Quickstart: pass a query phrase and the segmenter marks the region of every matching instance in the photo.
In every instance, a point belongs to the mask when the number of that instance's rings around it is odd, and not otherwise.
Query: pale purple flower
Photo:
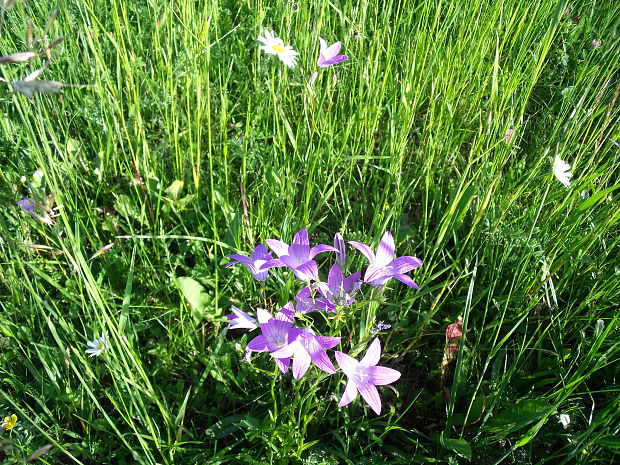
[[[271,353],[271,356],[277,359],[288,357],[293,357],[293,377],[298,380],[305,374],[309,367],[310,363],[314,363],[318,368],[327,373],[334,374],[336,371],[331,361],[325,352],[326,349],[330,349],[336,346],[340,341],[341,337],[332,337],[316,336],[312,329],[307,328],[300,331],[299,335],[287,345],[276,351]]]
[[[268,274],[268,270],[261,270],[262,266],[273,258],[270,252],[268,252],[266,246],[262,244],[259,244],[252,253],[251,258],[243,255],[235,254],[225,255],[229,258],[235,260],[225,265],[227,267],[240,263],[250,270],[254,278],[260,281],[266,281]]]
[[[599,48],[601,46],[602,42],[601,40],[597,38],[598,39],[594,39],[591,44],[593,48]]]
[[[352,246],[364,254],[368,259],[370,263],[365,273],[364,281],[375,286],[382,286],[391,278],[395,278],[407,285],[418,289],[417,284],[405,273],[422,265],[422,261],[415,257],[409,256],[405,256],[394,258],[395,250],[394,240],[391,232],[387,231],[381,240],[377,250],[376,257],[373,252],[367,245],[353,241],[349,242]]]
[[[267,244],[276,254],[279,258],[268,261],[260,268],[263,270],[274,267],[287,267],[291,269],[297,278],[303,281],[318,280],[318,270],[317,263],[312,259],[319,253],[329,251],[337,252],[338,250],[331,246],[323,244],[310,248],[309,244],[308,233],[306,229],[302,229],[294,235],[292,246],[279,240],[273,239],[266,240]]]
[[[399,371],[389,368],[377,365],[380,359],[381,349],[379,339],[375,338],[368,349],[367,353],[359,362],[348,355],[335,350],[335,357],[340,367],[347,377],[348,381],[343,395],[338,405],[340,407],[350,404],[357,396],[358,391],[378,416],[381,411],[381,403],[376,385],[387,385],[392,383],[399,379],[401,375]]]
[[[231,305],[232,314],[227,315],[230,325],[227,329],[245,329],[252,330],[258,327],[257,326],[256,319],[252,317],[246,313],[235,306]]]
[[[27,197],[25,197],[16,203],[24,210],[27,211],[34,211],[35,209],[35,204]]]
[[[318,61],[318,66],[321,68],[326,68],[333,65],[340,63],[348,59],[348,56],[344,55],[339,55],[340,50],[342,45],[340,41],[336,42],[328,47],[324,39],[319,36],[320,48],[320,55]]]
[[[294,319],[295,310],[291,301],[281,308],[275,316],[275,319],[278,320],[287,321],[293,323]],[[262,323],[261,319],[259,318],[259,322]]]
[[[334,246],[337,250],[336,255],[336,262],[342,270],[345,268],[346,260],[346,252],[344,239],[340,233],[336,233],[334,237]]]
[[[382,321],[379,321],[376,327],[372,329],[371,328],[371,333],[375,333],[377,332],[386,330],[391,328],[391,326],[390,324],[386,324]]]
[[[316,310],[321,310],[329,312],[336,312],[337,306],[350,306],[354,301],[352,294],[358,289],[360,281],[361,273],[357,272],[345,278],[338,264],[334,264],[329,273],[327,283],[321,282],[309,285],[301,289],[296,297],[298,303],[297,308],[301,313],[306,313]]]
[[[287,345],[296,338],[300,334],[300,330],[292,327],[292,321],[288,321],[277,319],[271,319],[264,323],[259,324],[262,334],[251,340],[247,345],[246,350],[260,352],[274,352]],[[286,357],[274,358],[278,367],[283,373],[287,372],[290,362],[290,356]]]

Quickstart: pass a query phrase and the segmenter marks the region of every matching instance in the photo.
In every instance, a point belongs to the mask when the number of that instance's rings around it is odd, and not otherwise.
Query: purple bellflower
[[[35,209],[35,204],[27,197],[25,197],[16,203],[24,210],[27,211],[34,211]]]
[[[339,344],[341,337],[330,337],[316,336],[312,329],[307,328],[300,331],[299,335],[291,343],[270,354],[277,360],[287,357],[293,357],[293,377],[298,380],[306,373],[311,363],[314,363],[318,368],[327,373],[332,374],[337,373],[331,361],[325,352],[326,349],[330,349]]]
[[[261,281],[266,281],[268,274],[268,270],[261,270],[262,266],[273,258],[270,252],[268,252],[266,246],[262,244],[259,244],[252,253],[251,258],[243,255],[235,254],[226,255],[234,260],[224,266],[228,267],[240,263],[244,265],[252,274],[255,279]]]
[[[352,402],[357,397],[358,391],[378,416],[381,411],[381,403],[376,385],[387,385],[392,383],[399,379],[401,375],[399,371],[389,368],[381,366],[377,366],[381,353],[381,346],[378,338],[375,338],[371,344],[365,356],[359,361],[339,351],[335,351],[335,357],[340,367],[347,377],[348,381],[343,395],[338,405],[340,407],[344,406]]]
[[[344,239],[340,233],[336,233],[334,237],[334,246],[337,250],[336,254],[336,263],[339,265],[340,269],[345,269],[346,259],[346,252]]]
[[[328,312],[336,312],[337,307],[342,306],[350,306],[354,301],[352,295],[358,288],[360,282],[361,274],[357,272],[343,279],[343,274],[338,264],[334,264],[329,273],[327,283],[321,282],[304,287],[296,296],[298,303],[297,309],[302,313],[307,313],[314,310],[322,310]]]
[[[318,280],[318,270],[317,263],[312,259],[319,253],[329,251],[339,251],[331,246],[323,244],[310,248],[309,244],[308,233],[306,229],[302,229],[294,235],[292,246],[279,240],[273,239],[266,240],[267,244],[276,254],[279,258],[268,261],[260,268],[263,270],[274,267],[287,267],[291,269],[297,278],[303,281]]]
[[[276,321],[277,320],[287,321],[293,324],[294,320],[295,309],[291,301],[281,308],[275,316]],[[259,322],[265,322],[260,320],[260,316],[259,318]]]
[[[292,321],[279,320],[274,318],[264,323],[259,324],[262,334],[251,340],[247,345],[246,351],[267,352],[272,353],[286,346],[292,341],[297,338],[301,330],[292,327]],[[290,363],[290,356],[283,356],[282,358],[274,357],[277,365],[282,373],[286,373]]]
[[[339,55],[340,50],[342,45],[340,41],[336,42],[328,47],[324,39],[319,36],[320,48],[320,55],[318,61],[318,66],[321,68],[326,68],[342,62],[348,59],[349,57],[345,55]]]
[[[251,330],[256,329],[258,325],[255,318],[252,317],[245,312],[233,305],[231,305],[232,314],[227,315],[230,326],[226,329],[244,329]],[[257,309],[257,318],[259,323],[265,323],[272,318],[270,313],[263,309]]]
[[[383,321],[379,321],[376,327],[372,329],[371,328],[371,333],[375,333],[381,331],[387,330],[391,328],[391,325],[389,324],[384,323]]]
[[[257,327],[256,319],[252,317],[235,306],[231,305],[232,314],[227,315],[230,325],[228,329],[245,329],[252,330]]]
[[[417,284],[405,273],[422,265],[422,261],[415,257],[409,256],[405,256],[394,258],[395,252],[395,248],[394,239],[391,232],[387,231],[381,240],[377,250],[376,256],[368,246],[362,243],[351,241],[348,243],[364,254],[370,263],[364,275],[364,281],[374,286],[382,286],[391,278],[395,278],[407,285],[418,289]]]

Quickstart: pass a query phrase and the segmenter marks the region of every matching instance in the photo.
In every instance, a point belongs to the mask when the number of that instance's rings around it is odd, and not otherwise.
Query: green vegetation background
[[[15,412],[20,422],[0,437],[0,462],[21,463],[46,443],[55,447],[38,459],[50,463],[322,463],[479,463],[484,464],[615,463],[620,453],[619,343],[618,180],[620,137],[620,4],[615,1],[313,1],[38,1],[17,3],[2,16],[0,56],[25,50],[26,19],[32,18],[34,35],[40,34],[54,8],[60,9],[48,37],[69,36],[52,50],[53,63],[39,78],[94,86],[27,98],[3,83],[0,100],[0,418]],[[393,329],[382,337],[387,352],[382,362],[404,373],[394,390],[381,390],[386,414],[378,418],[359,401],[341,410],[335,405],[344,387],[336,382],[300,397],[302,385],[285,376],[274,386],[268,374],[241,362],[243,337],[226,333],[224,318],[231,302],[243,308],[287,302],[293,291],[282,271],[262,290],[243,268],[224,269],[226,253],[247,252],[268,237],[287,239],[306,226],[315,242],[330,242],[334,233],[375,245],[386,229],[395,232],[398,254],[419,256],[425,264],[415,272],[419,292],[394,282],[379,312]],[[53,194],[60,213],[52,227],[24,214],[17,205],[37,168],[44,172],[40,193]],[[300,52],[299,65],[292,70],[259,51],[256,36],[269,27]],[[320,72],[310,91],[306,86],[318,58],[318,34],[330,43],[341,39],[348,62]],[[465,329],[457,361],[441,376],[446,327],[462,315]],[[44,62],[37,57],[32,63],[0,64],[0,76],[9,81],[22,79]],[[112,350],[99,358],[87,359],[85,342],[109,330]],[[574,177],[568,190],[551,175],[555,154],[573,166]],[[115,247],[93,260],[88,258],[111,241]],[[271,408],[273,395],[285,402],[277,413]],[[46,245],[53,250],[26,249],[27,244]]]

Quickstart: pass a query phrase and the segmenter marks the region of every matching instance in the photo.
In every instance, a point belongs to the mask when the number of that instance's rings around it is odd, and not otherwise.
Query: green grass
[[[18,3],[5,13],[0,30],[0,56],[25,50],[26,19],[31,18],[36,36],[56,6],[60,9],[48,37],[69,36],[51,52],[54,60],[39,78],[94,86],[27,98],[0,85],[0,418],[17,413],[18,425],[0,436],[0,462],[21,463],[46,443],[55,447],[40,458],[47,463],[308,463],[470,463],[495,464],[616,463],[620,453],[619,235],[620,97],[620,6],[614,0],[573,2],[465,1],[214,2],[96,1],[53,2],[44,0]],[[336,376],[315,386],[312,379],[293,383],[290,374],[275,379],[268,359],[255,356],[253,365],[241,362],[246,336],[227,334],[224,316],[233,302],[242,308],[283,304],[298,291],[285,272],[274,272],[263,290],[243,268],[224,269],[226,253],[246,253],[266,238],[289,238],[306,226],[313,242],[331,243],[334,232],[375,246],[386,229],[395,233],[398,254],[419,256],[425,264],[414,273],[419,292],[391,282],[385,300],[374,310],[393,327],[381,337],[386,350],[381,363],[401,370],[401,381],[381,391],[385,413],[379,418],[359,400],[340,410],[336,403],[344,387]],[[53,193],[61,211],[53,227],[25,215],[15,203],[28,193],[20,178],[38,169],[45,173],[38,195]],[[256,38],[267,27],[301,53],[294,70],[258,50]],[[320,72],[311,92],[306,86],[318,58],[318,34],[330,42],[341,40],[349,61]],[[463,316],[465,334],[446,378],[440,377],[446,326]],[[44,63],[38,58],[31,63],[0,64],[0,78],[19,80]],[[103,357],[87,358],[85,344],[105,330],[110,332],[111,350]],[[572,165],[574,176],[568,190],[551,174],[555,154]],[[193,278],[205,290],[196,306],[183,297],[181,277]],[[26,248],[23,244],[47,245],[62,254]],[[93,260],[89,257],[111,241],[115,247]]]

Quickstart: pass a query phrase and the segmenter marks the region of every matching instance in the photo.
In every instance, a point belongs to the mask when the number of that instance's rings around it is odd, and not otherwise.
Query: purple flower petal
[[[228,329],[247,329],[251,330],[257,327],[255,319],[235,306],[231,305],[232,314],[227,315],[227,317],[230,321],[229,322],[230,325]]]
[[[345,268],[346,260],[346,246],[343,238],[340,233],[336,233],[334,237],[334,246],[337,250],[336,255],[336,261],[342,270]],[[312,249],[311,252],[312,254]]]
[[[293,323],[294,319],[295,310],[293,305],[292,302],[289,302],[279,310],[275,317],[276,320],[289,321],[287,322]]]
[[[337,41],[328,47],[324,49],[321,53],[326,57],[332,57],[337,56],[339,52],[342,44],[341,41]]]
[[[288,267],[293,268],[297,268],[311,259],[309,246],[297,244],[293,244],[289,249],[288,255],[281,257],[282,261],[287,264]]]
[[[336,371],[331,361],[327,355],[323,350],[319,350],[314,352],[310,352],[311,359],[315,366],[325,372],[329,374],[335,374]]]
[[[369,378],[369,382],[375,385],[387,385],[392,383],[396,381],[401,377],[401,373],[397,370],[386,367],[380,366],[372,366],[368,368]]]
[[[319,244],[310,249],[309,256],[310,259],[313,259],[317,254],[322,252],[329,251],[338,252],[338,249],[332,246],[324,244]]]
[[[360,272],[357,272],[343,279],[343,288],[348,292],[354,292],[354,288],[356,283],[360,283],[361,281],[361,274]]]
[[[419,289],[418,285],[407,275],[403,274],[397,274],[392,276],[393,277],[398,280],[407,285],[416,289]]]
[[[296,351],[293,360],[293,377],[296,379],[300,379],[307,371],[309,367],[312,360],[311,357],[306,350],[301,349]]]
[[[330,294],[337,297],[342,293],[343,287],[343,276],[340,268],[338,264],[334,264],[330,270],[328,277],[328,286]]]
[[[290,363],[290,358],[278,359],[277,357],[275,360],[276,364],[280,370],[281,372],[285,374],[288,370]]]
[[[371,264],[375,262],[375,256],[373,251],[366,245],[362,243],[354,241],[349,241],[349,244],[364,254]]]
[[[381,411],[381,403],[377,389],[374,385],[370,384],[362,383],[357,385],[357,389],[361,395],[366,401],[377,415],[379,415]]]
[[[310,260],[304,264],[292,270],[297,278],[303,281],[308,281],[313,280],[318,281],[318,269],[317,264],[314,260]]]
[[[328,59],[322,56],[321,55],[318,61],[318,66],[321,68],[326,68],[342,62],[347,60],[349,57],[346,55],[338,55],[332,58]]]
[[[293,245],[304,245],[309,247],[309,242],[308,233],[307,229],[300,229],[295,235],[293,239]]]
[[[334,352],[338,364],[347,377],[352,378],[353,374],[355,370],[359,365],[358,361],[352,357],[344,353],[337,351]]]
[[[261,334],[262,335],[257,336],[249,342],[248,343],[246,347],[246,350],[254,351],[259,352],[263,352],[268,350],[267,341],[265,337]]]
[[[25,197],[16,203],[19,206],[24,210],[27,211],[33,211],[35,210],[35,206],[33,202],[27,197]]]
[[[422,261],[416,257],[408,256],[402,256],[393,260],[390,264],[392,270],[393,268],[394,274],[402,274],[417,268],[422,265]]]
[[[349,379],[346,386],[344,393],[338,405],[340,407],[347,405],[352,402],[356,398],[358,393],[357,386],[353,380]]]
[[[341,339],[341,337],[316,336],[316,339],[321,347],[324,349],[330,349],[336,346],[340,343]]]
[[[273,258],[272,257],[271,255],[264,244],[259,244],[254,250],[252,254],[252,260],[256,261],[259,260],[263,260],[267,261]]]
[[[368,366],[374,366],[379,362],[381,354],[381,347],[379,339],[375,338],[370,345],[365,355],[360,362],[362,364]]]
[[[275,252],[278,257],[285,255],[289,254],[288,253],[289,245],[279,240],[273,239],[267,239],[265,242],[268,244],[271,249]]]
[[[394,258],[394,254],[395,248],[394,239],[390,231],[386,231],[383,237],[380,242],[377,252],[376,256],[375,265],[379,267],[385,266],[391,262]]]
[[[275,267],[281,267],[286,266],[281,260],[277,259],[272,259],[274,260],[270,260],[265,263],[260,267],[260,271],[262,271]]]
[[[259,308],[256,313],[257,319],[259,323],[264,323],[268,322],[272,318],[271,314],[267,311],[263,309]]]
[[[226,264],[225,267],[230,267],[235,264],[239,263],[243,264],[247,266],[248,264],[252,263],[252,259],[248,257],[242,255],[236,254],[230,254],[225,256],[234,260],[233,261]]]

